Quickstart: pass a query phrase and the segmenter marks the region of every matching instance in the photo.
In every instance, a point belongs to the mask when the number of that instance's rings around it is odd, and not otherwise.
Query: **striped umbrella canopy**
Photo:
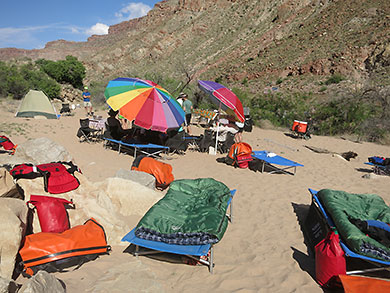
[[[162,132],[166,132],[168,129],[180,127],[184,122],[185,118],[185,114],[180,105],[171,95],[168,91],[152,81],[135,78],[117,78],[109,82],[105,90],[105,96],[107,104],[114,110],[119,110],[120,115],[124,116],[126,119],[143,128]]]
[[[209,94],[211,100],[215,105],[228,114],[233,116],[241,122],[245,122],[245,118],[242,103],[234,93],[230,90],[224,86],[218,83],[211,81],[198,80],[198,87],[205,92]]]

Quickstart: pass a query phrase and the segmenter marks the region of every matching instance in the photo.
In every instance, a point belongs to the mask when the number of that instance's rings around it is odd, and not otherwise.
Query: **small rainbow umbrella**
[[[198,87],[205,92],[208,93],[211,100],[215,105],[228,114],[234,116],[239,121],[244,123],[245,119],[242,103],[234,93],[230,90],[224,86],[218,83],[211,81],[198,80]]]
[[[171,95],[168,91],[152,81],[135,78],[117,78],[109,82],[105,90],[106,103],[114,110],[119,110],[121,115],[130,121],[134,121],[134,124],[146,129],[150,129],[155,131],[166,132],[168,129],[180,127],[184,122],[185,118],[185,114],[180,105]]]
[[[244,122],[245,120],[242,103],[238,98],[231,90],[220,84],[215,82],[211,81],[198,80],[198,87],[204,92],[208,93],[211,100],[218,108],[217,129],[216,135],[215,150],[217,150],[218,141],[219,125],[219,116],[221,110],[234,117],[240,122]]]

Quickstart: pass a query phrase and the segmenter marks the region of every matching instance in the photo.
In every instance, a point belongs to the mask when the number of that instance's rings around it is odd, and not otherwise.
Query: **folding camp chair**
[[[231,147],[235,142],[234,140],[235,136],[233,133],[229,132],[227,132],[225,141],[218,141],[218,150],[219,150],[221,154],[229,152],[229,151]]]
[[[199,143],[199,148],[201,152],[208,152],[210,146],[215,146],[215,136],[213,131],[209,129],[206,129],[202,138]]]
[[[296,171],[296,167],[301,166],[305,166],[301,164],[290,160],[275,154],[271,152],[263,151],[254,151],[252,155],[252,157],[257,159],[260,160],[261,164],[262,164],[261,168],[261,172],[263,173],[265,169],[266,166],[271,169],[270,174],[279,172],[287,174],[295,175]],[[292,173],[286,170],[294,168],[294,172]],[[282,167],[273,166],[278,165]]]
[[[213,255],[213,245],[209,244],[199,245],[182,245],[170,244],[162,242],[142,239],[137,237],[135,234],[136,227],[123,237],[121,241],[126,241],[136,246],[135,252],[133,254],[137,257],[140,255],[147,255],[161,253],[169,253],[183,255],[195,260],[202,264],[208,266],[210,273],[213,273],[214,262]],[[232,200],[236,191],[235,189],[230,191],[231,192],[231,196],[228,202],[229,212],[227,216],[231,223],[233,220],[233,209]],[[145,248],[141,250],[140,248]]]
[[[89,127],[89,119],[87,118],[85,119],[80,119],[80,128],[79,128],[77,133],[77,137],[79,137],[79,142],[86,141],[89,143],[89,142],[96,141],[97,139],[97,133],[100,131]]]
[[[187,145],[187,149],[198,151],[200,151],[200,149],[199,145],[201,140],[203,136],[194,136],[186,135],[182,137],[184,141]]]
[[[346,257],[356,258],[376,266],[375,268],[370,268],[358,270],[348,271],[347,272],[348,275],[353,274],[365,273],[386,270],[390,271],[390,261],[385,261],[358,254],[349,249],[347,245],[342,241],[342,235],[340,235],[340,245],[344,251]],[[321,203],[317,195],[317,191],[312,189],[308,189],[312,196],[312,203],[311,207],[314,207],[316,210],[323,218],[328,227],[329,231],[330,229],[336,230],[335,224],[330,216],[329,216],[324,207]],[[318,227],[320,226],[316,223],[315,222],[313,228],[311,232],[317,235],[322,235],[327,236],[323,233],[319,233]],[[319,236],[316,241],[317,243],[322,240]],[[314,231],[317,229],[317,232]]]
[[[68,115],[71,115],[71,110],[69,104],[70,103],[64,103],[63,102],[62,107],[60,110],[60,114],[66,115],[70,116]]]

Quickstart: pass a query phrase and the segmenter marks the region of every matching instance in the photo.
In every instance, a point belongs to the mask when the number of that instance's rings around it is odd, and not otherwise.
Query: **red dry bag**
[[[30,199],[26,204],[31,204],[35,206],[37,210],[39,220],[42,232],[61,233],[70,228],[69,222],[68,215],[64,206],[68,204],[73,204],[73,202],[63,199],[54,197],[46,196],[31,195]]]
[[[344,251],[342,249],[339,242],[339,235],[332,231],[326,235],[328,236],[315,246],[315,253],[316,275],[316,279],[318,283],[322,286],[327,287],[331,287],[337,284],[338,275],[346,274],[346,264]]]

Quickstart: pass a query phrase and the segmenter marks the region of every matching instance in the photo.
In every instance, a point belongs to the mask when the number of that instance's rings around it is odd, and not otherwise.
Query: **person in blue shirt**
[[[87,116],[93,116],[93,113],[91,99],[91,95],[89,91],[87,86],[85,86],[84,89],[82,96],[83,97],[84,107],[87,113]]]

